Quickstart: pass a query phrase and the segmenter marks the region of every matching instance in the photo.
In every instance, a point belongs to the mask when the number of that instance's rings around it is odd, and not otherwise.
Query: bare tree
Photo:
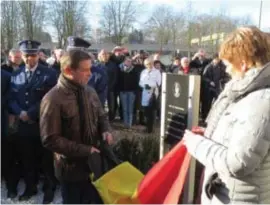
[[[175,22],[171,22],[171,21],[173,18],[172,12],[172,8],[168,6],[162,5],[155,8],[151,16],[147,22],[146,23],[147,29],[146,34],[147,36],[147,33],[153,33],[156,40],[159,44],[161,50],[164,45],[168,44],[168,43],[171,38],[171,26],[174,25],[172,26],[176,29],[177,25],[176,27]]]
[[[247,14],[247,15],[242,16],[235,19],[235,24],[238,26],[252,25],[253,23],[250,15]]]
[[[135,22],[137,13],[138,12],[136,2],[131,0],[126,1],[116,0],[109,0],[111,1],[105,3],[102,8],[101,20],[100,23],[101,25],[101,29],[106,36],[111,38],[113,42],[119,45],[120,45],[123,37],[127,36],[128,31],[132,24]]]
[[[184,31],[185,27],[184,29],[185,24],[185,20],[184,16],[182,12],[178,13],[175,13],[171,18],[169,22],[169,25],[171,29],[171,39],[174,47],[174,51],[176,48],[176,44],[182,42],[180,41],[181,35],[181,33]]]
[[[193,37],[194,33],[194,29],[195,31],[197,27],[195,23],[193,23],[194,16],[194,12],[195,13],[193,9],[192,2],[189,0],[188,2],[187,0],[185,11],[184,9],[185,13],[187,26],[187,31],[185,37],[186,37],[185,40],[187,42],[188,48],[188,55],[190,58],[191,46],[191,41]]]
[[[32,40],[39,37],[37,34],[41,32],[44,21],[45,13],[45,6],[44,2],[40,1],[18,1],[19,5],[19,9],[20,15],[22,19],[22,23],[24,32],[24,37],[28,39]]]
[[[90,33],[90,26],[88,23],[85,15],[88,3],[88,1],[67,1],[55,0],[57,1],[53,1],[47,2],[48,12],[47,14],[48,18],[48,22],[52,25],[55,30],[57,34],[58,46],[63,48],[66,44],[67,37],[72,35],[79,36],[85,38],[90,38],[89,31]]]
[[[1,4],[1,47],[7,49],[11,49],[14,45],[17,40],[18,42],[18,35],[17,35],[19,30],[18,25],[19,27],[18,18],[19,20],[18,7],[18,2],[12,1],[2,1]]]

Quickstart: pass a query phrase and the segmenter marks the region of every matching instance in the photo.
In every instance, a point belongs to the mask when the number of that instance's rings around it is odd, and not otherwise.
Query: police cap
[[[79,37],[71,36],[69,36],[67,40],[68,43],[67,48],[68,52],[70,50],[74,50],[79,49],[84,50],[90,47],[91,45],[91,43]]]
[[[34,54],[38,53],[39,49],[39,47],[41,44],[40,42],[33,40],[24,40],[19,42],[19,47],[20,51],[24,52],[22,53],[30,54]]]

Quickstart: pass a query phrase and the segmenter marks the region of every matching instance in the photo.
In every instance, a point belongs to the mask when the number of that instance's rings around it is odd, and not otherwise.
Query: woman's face
[[[223,61],[226,66],[226,72],[234,78],[239,78],[240,76],[240,79],[247,70],[248,70],[247,65],[245,61],[242,61],[242,63],[239,63],[239,65],[232,64],[232,63],[225,59],[223,59]]]
[[[144,63],[145,67],[148,69],[152,69],[152,63],[148,61],[147,61],[145,62]]]
[[[233,74],[233,70],[235,70],[233,67],[235,66],[231,65],[233,64],[228,61],[229,60],[224,59],[223,61],[226,66],[226,72],[231,75]]]

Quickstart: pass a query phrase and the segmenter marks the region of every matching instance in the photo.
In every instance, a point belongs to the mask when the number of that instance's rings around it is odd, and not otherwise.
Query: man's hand
[[[26,111],[21,111],[20,115],[19,116],[20,119],[24,122],[26,122],[30,120],[30,119]]]
[[[100,150],[96,149],[98,148],[92,147],[91,148],[91,154],[96,153],[94,152],[99,153],[100,153]]]
[[[212,81],[211,80],[210,85],[213,87],[215,87],[215,83]]]
[[[192,58],[192,60],[196,60],[194,59],[199,58],[200,55],[197,51],[197,54],[196,52]]]
[[[113,142],[113,138],[112,134],[108,132],[105,132],[101,135],[103,136],[103,140],[107,141],[107,142],[110,146]]]
[[[140,57],[140,54],[139,53],[135,55],[132,59],[134,60]]]

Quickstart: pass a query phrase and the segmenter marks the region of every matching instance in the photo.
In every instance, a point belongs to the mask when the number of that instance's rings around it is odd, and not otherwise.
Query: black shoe
[[[17,197],[17,191],[8,191],[7,196],[7,198],[13,199]]]
[[[54,192],[55,194],[54,190],[46,190],[45,192],[44,190],[43,204],[49,204],[53,201],[54,197]]]
[[[24,193],[19,197],[19,201],[24,201],[28,200],[33,196],[37,194],[37,189],[28,190],[26,189]]]

